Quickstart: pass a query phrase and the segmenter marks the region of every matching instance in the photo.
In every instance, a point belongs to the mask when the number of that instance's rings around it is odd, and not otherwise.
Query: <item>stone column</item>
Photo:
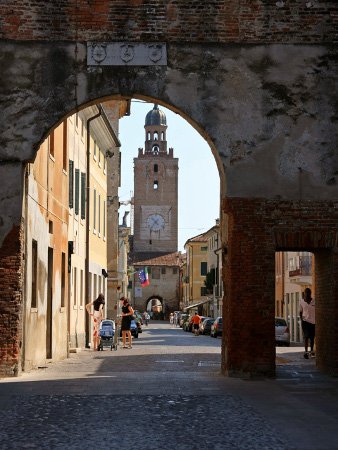
[[[24,239],[22,215],[23,195],[23,185],[22,181],[23,167],[21,162],[1,162],[0,167],[0,178],[2,186],[0,192],[0,327],[1,331],[0,338],[0,376],[17,376],[21,370],[21,357],[23,314],[23,257]]]
[[[224,277],[225,295],[223,303],[223,316],[224,324],[222,360],[222,371],[229,376],[242,376],[247,377],[275,375],[275,343],[274,326],[275,304],[274,300],[275,262],[275,254],[273,241],[265,214],[261,212],[262,205],[260,201],[249,199],[232,198],[224,200],[223,207],[223,212],[227,217],[227,231],[228,235],[224,260],[225,265],[223,269]]]

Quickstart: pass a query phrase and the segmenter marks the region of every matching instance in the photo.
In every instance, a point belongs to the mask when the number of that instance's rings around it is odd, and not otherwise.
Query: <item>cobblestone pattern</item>
[[[1,449],[31,448],[48,449],[129,449],[136,448],[140,450],[171,449],[196,449],[269,450],[291,450],[290,443],[278,437],[277,433],[271,428],[255,410],[236,397],[229,395],[219,397],[207,396],[115,396],[110,395],[98,396],[72,396],[35,396],[27,398],[14,397],[9,408],[0,414]]]

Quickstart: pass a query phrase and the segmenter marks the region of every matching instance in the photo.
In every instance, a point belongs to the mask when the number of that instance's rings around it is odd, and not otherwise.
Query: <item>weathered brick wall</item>
[[[318,341],[321,369],[338,374],[337,327],[338,308],[337,301],[338,278],[337,273],[338,268],[337,245],[338,202],[315,202],[307,201],[299,202],[253,199],[232,198],[223,201],[223,212],[228,215],[228,235],[227,254],[224,268],[226,289],[223,314],[225,324],[224,343],[226,350],[223,355],[223,366],[229,374],[260,373],[267,375],[274,375],[274,297],[275,275],[274,261],[275,251],[300,250],[313,251],[320,258],[316,263],[316,278],[317,288],[320,293],[318,300]]]
[[[203,42],[268,43],[276,42],[283,43],[309,43],[338,41],[338,5],[336,1],[287,0],[283,1],[269,0],[165,0],[116,0],[112,1],[96,0],[52,0],[40,2],[24,0],[17,0],[13,2],[2,2],[1,9],[2,20],[0,38],[18,40],[77,40],[84,41],[97,39],[143,41],[150,40]]]
[[[12,230],[7,236],[0,249],[0,331],[0,376],[10,376],[17,375],[21,369],[20,363],[22,339],[22,287],[23,275],[21,271],[22,267],[22,262],[23,228],[13,226]]]
[[[316,347],[320,349],[317,353],[316,363],[320,369],[333,375],[338,375],[338,333],[337,329],[338,311],[337,299],[338,297],[338,250],[336,246],[335,251],[329,250],[322,250],[315,252],[315,269],[316,291],[314,292],[316,304]]]

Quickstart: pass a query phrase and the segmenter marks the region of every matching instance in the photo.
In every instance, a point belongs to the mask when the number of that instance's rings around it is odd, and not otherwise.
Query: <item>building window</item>
[[[93,199],[93,229],[96,230],[96,191],[94,188],[93,195],[94,198]]]
[[[93,156],[96,161],[97,155],[97,144],[95,139],[94,141],[94,149]]]
[[[103,204],[103,236],[105,239],[106,235],[106,201],[104,201]]]
[[[205,286],[204,286],[200,288],[200,294],[201,296],[205,296],[207,295],[207,291]]]
[[[158,267],[153,267],[151,273],[152,279],[160,279],[160,268]]]
[[[178,269],[179,268],[175,267],[173,269],[173,274],[177,274],[178,273]]]
[[[73,282],[73,286],[74,302],[74,306],[78,305],[77,304],[77,269],[75,266],[73,273],[74,273]]]
[[[55,149],[55,138],[54,131],[52,131],[49,136],[49,154],[53,157],[54,157]]]
[[[202,252],[207,252],[208,248],[207,246],[202,246],[201,249]]]
[[[84,298],[83,293],[83,275],[84,271],[82,270],[80,270],[80,306],[83,306],[83,296]]]
[[[158,189],[158,181],[156,180],[155,179],[153,187],[155,191],[156,190]]]
[[[101,231],[101,196],[99,193],[98,198],[98,233],[102,232]]]
[[[69,160],[69,201],[69,208],[73,208],[73,203],[74,199],[73,195],[74,195],[73,191],[74,185],[74,162],[71,160]]]
[[[68,135],[67,122],[67,118],[63,123],[63,170],[67,171],[67,157],[68,139]]]
[[[66,294],[65,289],[66,284],[65,280],[66,276],[66,255],[63,251],[62,253],[61,270],[61,307],[64,307],[65,305],[65,298]]]
[[[159,147],[158,145],[154,145],[152,148],[152,152],[154,155],[158,155],[159,153]]]
[[[207,262],[201,262],[201,274],[202,276],[206,276],[207,274]]]
[[[85,219],[86,215],[86,174],[81,172],[81,219]]]
[[[158,141],[158,133],[156,130],[154,133],[154,140],[157,141]]]
[[[31,286],[32,290],[31,295],[31,307],[36,309],[37,305],[37,278],[38,256],[38,249],[37,242],[36,240],[32,240],[32,255],[31,276],[32,282]]]
[[[157,173],[158,171],[158,165],[156,164],[154,164],[154,172]]]
[[[75,209],[75,214],[78,215],[79,213],[79,191],[80,185],[79,187],[80,177],[80,173],[79,169],[75,169],[75,206],[74,211]]]
[[[166,140],[165,139],[165,134],[166,133],[162,132],[162,141]]]
[[[167,268],[163,267],[161,269],[161,274],[165,275],[166,273],[166,269]]]

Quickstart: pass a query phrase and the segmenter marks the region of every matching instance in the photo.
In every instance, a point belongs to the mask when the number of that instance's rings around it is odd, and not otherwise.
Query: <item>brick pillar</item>
[[[231,376],[254,376],[258,375],[275,376],[275,340],[274,336],[275,280],[275,250],[269,221],[263,209],[262,202],[249,199],[232,198],[224,200],[223,211],[228,217],[228,235],[224,269],[225,281],[225,298],[223,304],[223,311],[224,325],[222,366],[223,372]]]
[[[315,272],[316,288],[315,292],[316,310],[316,365],[322,371],[334,376],[338,376],[338,248],[334,250],[323,250],[315,252]]]
[[[22,322],[23,260],[23,229],[21,217],[22,215],[22,168],[21,163],[5,163],[0,165],[0,178],[2,181],[2,187],[0,195],[0,327],[1,331],[0,336],[0,376],[15,376],[19,374],[21,370]]]

